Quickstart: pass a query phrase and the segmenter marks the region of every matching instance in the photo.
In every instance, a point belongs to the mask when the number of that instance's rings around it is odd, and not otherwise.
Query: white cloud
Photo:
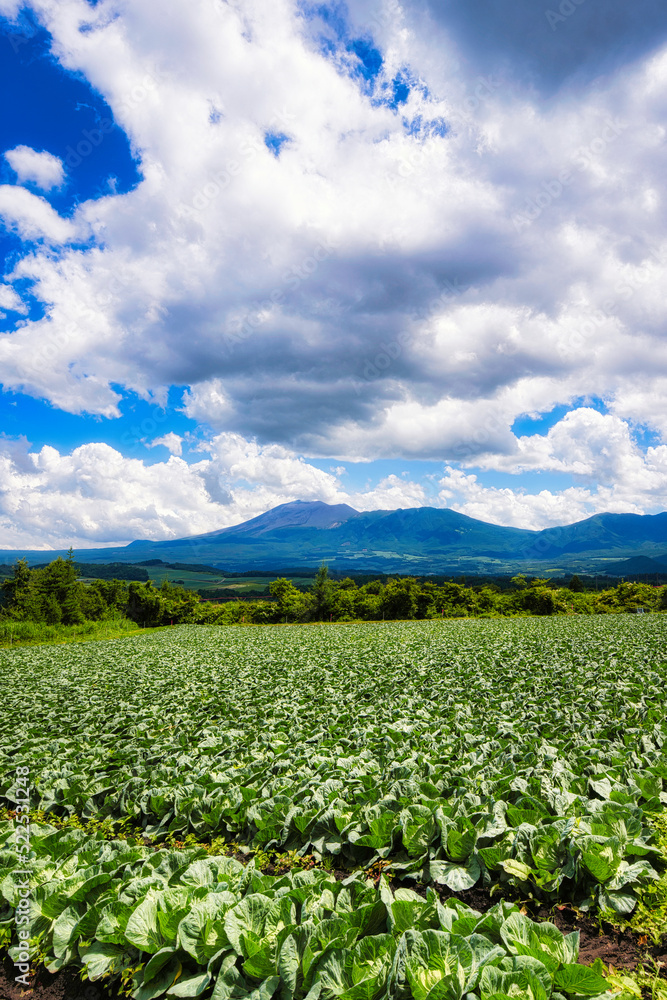
[[[91,546],[115,542],[119,544],[137,537],[160,538],[205,530],[212,524],[207,512],[209,502],[197,469],[172,456],[168,462],[145,467],[141,461],[125,458],[105,444],[91,444],[77,448],[69,455],[62,455],[49,445],[30,455],[31,469],[17,469],[7,456],[3,458],[1,470],[3,489],[0,499],[0,544],[9,547],[33,545],[40,541],[46,546],[61,548],[69,542]]]
[[[32,193],[21,187],[9,185],[0,185],[0,217],[8,228],[17,232],[22,239],[27,241],[44,240],[48,243],[58,245],[67,243],[75,239],[77,234],[77,227],[68,220],[61,218],[45,199]]]
[[[16,312],[20,314],[26,314],[29,310],[13,287],[4,283],[0,283],[0,309]]]
[[[642,375],[627,379],[608,406],[612,412],[623,420],[657,431],[663,440],[667,440],[667,377],[653,377]]]
[[[362,492],[351,493],[345,502],[360,510],[381,510],[420,507],[430,505],[440,506],[439,501],[433,502],[433,498],[423,482],[415,482],[392,474],[379,481],[377,485]]]
[[[64,170],[62,162],[59,158],[46,151],[37,151],[25,145],[20,145],[5,152],[4,157],[15,172],[20,183],[31,182],[43,190],[48,191],[61,186],[64,181]]]
[[[165,446],[171,454],[180,457],[182,456],[182,452],[183,438],[172,431],[147,443],[147,447]]]
[[[203,382],[192,389],[185,391],[183,398],[183,412],[193,420],[216,427],[224,426],[233,414],[233,405],[224,392],[223,384],[220,377],[212,380]]]
[[[588,407],[581,407],[568,413],[544,435],[522,436],[517,441],[517,452],[507,456],[483,456],[474,462],[481,468],[501,470],[516,474],[528,471],[540,471],[566,473],[580,480],[611,491],[615,497],[636,504],[639,499],[652,507],[667,506],[667,445],[651,446],[642,451],[634,441],[627,423],[614,414],[603,414]]]
[[[298,455],[337,459],[428,458],[510,472],[547,470],[578,478],[572,492],[525,499],[520,491],[461,494],[460,501],[510,517],[556,518],[600,504],[664,505],[661,446],[642,450],[633,442],[632,425],[644,425],[665,436],[667,281],[664,115],[667,49],[663,48],[588,88],[555,94],[549,102],[505,77],[468,70],[456,34],[428,33],[413,4],[353,2],[352,20],[368,27],[383,52],[386,85],[401,68],[413,73],[412,93],[397,113],[364,93],[364,86],[335,63],[320,52],[312,26],[291,0],[250,0],[214,5],[207,0],[89,4],[79,0],[33,0],[32,9],[52,34],[54,54],[68,70],[81,73],[106,100],[129,138],[142,178],[134,190],[81,203],[69,221],[56,214],[47,201],[18,186],[0,187],[0,214],[23,238],[53,245],[28,251],[10,277],[30,283],[46,314],[0,339],[3,385],[38,395],[71,412],[118,416],[119,385],[147,400],[170,384],[190,386],[183,398],[184,414],[213,429],[213,456],[199,473],[208,501],[187,523],[208,523],[209,512],[258,512],[280,499],[343,497],[337,475],[322,473]],[[512,435],[515,418],[592,398],[605,399],[605,416],[587,407],[562,419],[545,437]],[[391,477],[365,495],[367,503],[421,503],[424,487]],[[290,139],[276,158],[264,143],[265,131],[284,132]],[[451,127],[446,136],[425,125],[445,120]],[[67,249],[67,243],[93,234],[91,245]]]
[[[632,513],[643,513],[642,509],[630,498],[618,497],[612,489],[602,488],[595,491],[582,487],[570,487],[557,493],[546,489],[536,493],[529,493],[522,490],[484,486],[475,474],[470,474],[448,467],[445,475],[440,481],[439,497],[442,506],[447,506],[476,519],[509,526],[536,530],[573,523],[601,512]],[[667,487],[667,480],[663,480],[663,496]]]
[[[617,464],[618,481],[597,488],[587,485],[529,493],[521,488],[498,488],[485,485],[476,475],[448,466],[441,478],[416,482],[408,476],[389,475],[378,483],[356,491],[344,488],[336,474],[325,472],[281,446],[262,446],[233,434],[220,434],[210,444],[209,455],[191,465],[173,454],[168,461],[147,465],[137,459],[126,458],[106,444],[86,444],[65,455],[49,445],[31,452],[27,442],[0,438],[0,547],[61,548],[70,543],[80,548],[126,543],[135,539],[163,539],[193,535],[240,523],[279,504],[299,499],[349,504],[359,510],[397,509],[422,506],[449,507],[490,522],[521,527],[540,528],[569,523],[602,511],[641,512],[636,496],[645,494],[663,506],[667,506],[667,446],[650,449],[645,459],[633,454]]]
[[[227,433],[216,436],[205,448],[213,457],[212,469],[228,483],[242,482],[261,492],[265,491],[267,497],[279,495],[293,499],[311,500],[316,499],[334,503],[339,502],[340,490],[337,478],[331,474],[321,471],[283,447],[278,445],[261,446],[254,442],[248,442],[239,435]]]

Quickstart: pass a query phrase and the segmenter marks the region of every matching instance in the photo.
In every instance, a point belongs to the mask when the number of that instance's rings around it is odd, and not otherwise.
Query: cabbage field
[[[5,820],[0,821],[0,939],[17,963],[24,948],[14,935],[29,870],[30,954],[54,971],[73,964],[94,980],[119,979],[136,1000],[168,997],[380,1000],[504,1000],[562,1000],[603,995],[607,984],[598,972],[577,964],[578,936],[528,919],[513,900],[568,901],[584,912],[627,915],[662,866],[652,823],[667,805],[667,706],[667,619],[666,615],[255,627],[177,627],[106,642],[1,652],[0,756]],[[484,915],[451,896],[476,886],[489,889],[498,901]],[[296,863],[282,875],[265,874],[262,861],[286,852]]]

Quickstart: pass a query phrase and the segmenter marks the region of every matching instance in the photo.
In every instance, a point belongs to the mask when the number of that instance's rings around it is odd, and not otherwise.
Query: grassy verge
[[[639,893],[639,901],[630,919],[625,923],[624,927],[647,937],[653,944],[657,944],[667,936],[667,809],[660,814],[650,817],[651,825],[656,829],[656,841],[662,855],[662,862],[659,879],[642,888]]]
[[[639,900],[631,917],[626,921],[618,921],[621,928],[640,935],[640,943],[659,945],[667,938],[667,809],[660,814],[651,817],[651,823],[656,831],[656,840],[663,858],[659,879],[639,890]],[[662,964],[648,956],[634,971],[601,970],[608,980],[612,989],[621,991],[624,997],[646,1000],[667,1000],[667,982]]]
[[[602,967],[598,969],[594,963],[593,968],[605,977],[614,991],[620,991],[619,1000],[631,1000],[636,997],[640,1000],[667,1000],[667,984],[664,979],[660,977],[660,963],[650,962],[652,963],[643,964],[633,971],[618,972]]]
[[[13,648],[18,646],[55,644],[110,639],[132,634],[140,631],[135,623],[127,619],[115,619],[68,626],[60,625],[49,625],[32,622],[14,622],[8,621],[0,622],[0,649]]]

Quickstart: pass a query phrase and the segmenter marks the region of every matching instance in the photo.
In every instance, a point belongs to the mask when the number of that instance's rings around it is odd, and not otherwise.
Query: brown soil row
[[[598,922],[566,905],[559,904],[550,908],[545,906],[538,909],[526,910],[528,916],[535,920],[552,922],[565,934],[577,929],[580,934],[579,963],[590,966],[598,957],[606,965],[618,970],[633,970],[648,958],[664,963],[660,970],[661,977],[667,978],[667,941],[663,940],[658,946],[651,945],[646,937],[630,931],[623,931],[604,921]],[[498,901],[498,896],[491,897],[487,891],[475,888],[464,892],[454,893],[444,887],[440,892],[443,900],[454,897],[458,898],[474,909],[484,912]]]

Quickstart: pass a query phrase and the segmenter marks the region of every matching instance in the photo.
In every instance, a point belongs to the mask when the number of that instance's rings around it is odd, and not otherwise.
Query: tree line
[[[574,576],[567,586],[553,587],[547,579],[528,579],[520,574],[512,579],[509,590],[490,583],[473,586],[452,582],[439,582],[403,577],[359,583],[351,578],[333,579],[322,565],[308,590],[300,589],[284,576],[269,584],[269,600],[232,600],[222,605],[202,600],[197,593],[165,580],[158,588],[150,581],[97,580],[84,584],[70,552],[66,560],[60,557],[43,567],[30,568],[26,560],[18,560],[1,586],[0,622],[22,621],[68,626],[113,619],[128,619],[144,627],[178,624],[266,624],[323,621],[398,620],[526,615],[589,614],[667,610],[667,588],[638,583],[624,583],[598,591],[585,590]]]

